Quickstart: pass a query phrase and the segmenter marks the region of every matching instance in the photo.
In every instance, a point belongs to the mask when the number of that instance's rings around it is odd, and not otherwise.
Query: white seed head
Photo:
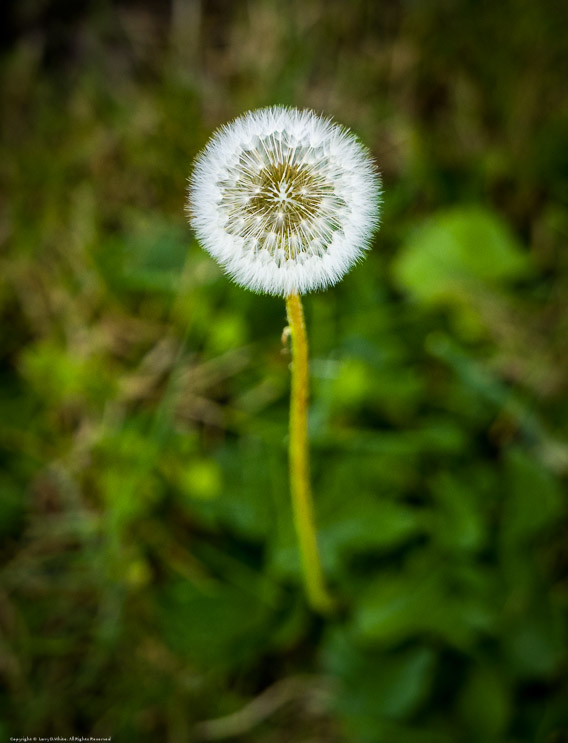
[[[201,244],[237,283],[254,291],[285,296],[295,292],[304,293],[335,284],[363,254],[377,225],[380,201],[380,177],[368,152],[348,130],[308,110],[273,107],[247,113],[217,131],[196,161],[189,188],[188,209],[191,223]]]

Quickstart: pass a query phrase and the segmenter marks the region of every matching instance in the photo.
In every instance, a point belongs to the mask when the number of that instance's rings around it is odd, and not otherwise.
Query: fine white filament
[[[363,254],[378,223],[381,179],[367,151],[348,130],[307,110],[272,107],[249,112],[218,130],[197,159],[190,182],[188,208],[191,223],[201,244],[237,283],[254,291],[283,296],[316,290],[336,283]]]

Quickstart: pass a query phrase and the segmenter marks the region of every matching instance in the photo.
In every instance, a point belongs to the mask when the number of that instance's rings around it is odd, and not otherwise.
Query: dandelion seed
[[[249,112],[218,131],[198,158],[190,182],[188,208],[191,223],[201,244],[237,283],[258,292],[285,296],[313,291],[336,283],[365,252],[378,222],[380,183],[378,173],[367,151],[351,133],[342,127],[307,110],[273,107]]]

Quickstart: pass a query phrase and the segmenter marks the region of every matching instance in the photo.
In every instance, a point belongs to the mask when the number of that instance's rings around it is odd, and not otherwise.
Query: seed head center
[[[225,219],[224,228],[227,233],[241,238],[246,249],[265,251],[279,260],[294,260],[300,253],[317,254],[325,252],[335,232],[341,229],[341,215],[347,203],[336,193],[335,185],[329,174],[330,164],[323,154],[314,166],[314,152],[308,157],[306,148],[282,150],[282,146],[268,140],[260,149],[243,150],[237,165],[228,170],[226,178],[217,182],[221,193],[219,204]]]
[[[303,220],[316,216],[322,200],[321,187],[305,167],[293,166],[288,163],[282,163],[267,166],[258,173],[252,197],[248,200],[247,208],[248,214],[261,215],[267,226],[278,232],[292,232]]]

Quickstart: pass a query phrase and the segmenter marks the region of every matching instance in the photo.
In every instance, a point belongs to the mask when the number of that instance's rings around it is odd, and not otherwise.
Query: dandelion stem
[[[286,297],[286,309],[292,344],[291,389],[289,447],[289,464],[291,493],[294,523],[298,539],[307,597],[312,608],[323,613],[330,611],[332,607],[332,601],[325,587],[318,550],[315,526],[314,510],[310,486],[308,437],[307,426],[308,380],[308,345],[302,303],[299,294],[292,294]]]

